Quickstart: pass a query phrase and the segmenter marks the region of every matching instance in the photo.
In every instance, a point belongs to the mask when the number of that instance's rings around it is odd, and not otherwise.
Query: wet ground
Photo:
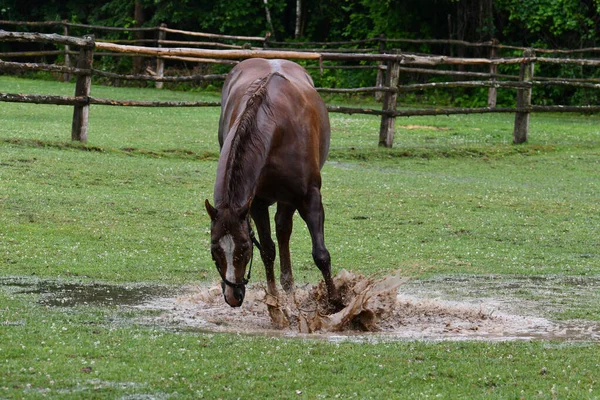
[[[152,285],[131,285],[127,286],[92,283],[93,284],[78,282],[54,280],[44,280],[21,277],[2,277],[0,281],[0,286],[15,294],[26,294],[37,295],[37,304],[53,307],[72,307],[80,305],[109,306],[131,306],[138,305],[155,298],[171,294],[176,291],[167,287]]]
[[[177,288],[149,285],[133,285],[127,286],[80,283],[69,281],[40,280],[17,277],[0,278],[0,289],[18,295],[30,295],[38,304],[51,307],[96,306],[104,307],[117,306],[135,310],[155,310],[152,317],[142,312],[132,323],[161,325],[168,329],[274,335],[292,337],[311,337],[334,341],[350,340],[365,341],[394,340],[543,340],[600,341],[600,277],[453,276],[426,280],[412,280],[400,285],[392,305],[388,304],[382,320],[377,322],[377,332],[361,332],[349,327],[339,331],[306,335],[291,327],[284,329],[275,329],[269,315],[264,299],[264,290],[259,284],[249,287],[242,308],[232,309],[223,302],[220,287],[206,285]],[[578,319],[558,320],[565,315],[585,316]],[[306,286],[301,289],[307,292],[312,288]]]

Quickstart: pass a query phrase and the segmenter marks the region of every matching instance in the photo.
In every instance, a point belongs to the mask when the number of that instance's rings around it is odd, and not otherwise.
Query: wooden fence
[[[219,62],[236,63],[241,59],[256,57],[314,61],[313,68],[377,68],[381,73],[375,86],[349,89],[317,88],[320,92],[339,93],[383,93],[383,109],[374,109],[328,106],[330,112],[370,114],[381,116],[379,145],[389,147],[393,145],[395,118],[404,116],[491,113],[515,113],[513,143],[524,143],[528,136],[529,116],[531,112],[599,112],[600,106],[536,106],[531,104],[531,89],[537,85],[561,85],[600,89],[600,79],[533,78],[534,63],[569,64],[596,67],[600,66],[600,60],[585,58],[563,58],[541,57],[537,55],[552,52],[544,49],[523,49],[522,57],[502,57],[498,58],[434,56],[411,53],[383,53],[349,52],[345,49],[327,50],[274,48],[285,44],[258,37],[241,37],[174,30],[162,25],[156,28],[137,28],[147,31],[153,30],[158,33],[158,40],[150,47],[95,40],[93,36],[77,37],[55,34],[0,31],[0,41],[50,43],[64,48],[60,52],[65,55],[65,65],[3,61],[8,53],[0,53],[0,70],[35,71],[49,71],[78,77],[74,97],[29,95],[0,93],[0,101],[68,105],[74,106],[72,140],[86,141],[89,106],[93,104],[120,106],[189,106],[219,106],[218,102],[179,102],[121,101],[90,97],[91,77],[98,76],[115,79],[152,81],[157,83],[170,82],[223,80],[226,75],[164,76],[164,60],[172,59],[199,62]],[[445,108],[398,110],[396,106],[398,93],[450,87],[483,87],[489,90],[488,107],[476,108]],[[93,57],[98,54],[116,54],[157,58],[156,69],[153,74],[121,75],[93,69]],[[228,50],[185,47],[164,47],[168,45],[194,44],[208,48],[207,42],[169,41],[165,39],[166,33],[209,38],[260,42],[262,47],[226,45]],[[414,74],[443,75],[452,77],[454,81],[403,85],[397,84],[403,72]],[[516,107],[495,107],[495,90],[499,88],[517,89]],[[495,42],[473,43],[458,41],[445,41],[425,40],[417,42],[492,48],[496,50],[500,48],[521,49],[516,47],[503,46]],[[431,68],[439,66],[482,67],[490,72],[470,72]],[[497,74],[498,65],[520,65],[520,75]],[[97,29],[125,30],[125,28],[109,28],[59,22],[64,27],[85,27]],[[394,40],[379,37],[370,41],[378,43],[381,51],[381,43],[405,42],[410,43],[409,39]],[[571,54],[578,52],[597,52],[600,48],[573,50],[553,50],[554,53]],[[7,57],[24,57],[34,52],[12,52]],[[76,66],[70,67],[67,55],[77,54]],[[333,42],[326,45],[351,44],[355,46],[369,41],[356,42]],[[305,46],[321,46],[325,44],[305,42]],[[37,27],[44,23],[20,23]],[[340,66],[340,62],[361,64]],[[211,41],[212,47],[224,47]],[[71,47],[79,48],[79,52],[72,52]],[[455,80],[473,78],[482,80]]]

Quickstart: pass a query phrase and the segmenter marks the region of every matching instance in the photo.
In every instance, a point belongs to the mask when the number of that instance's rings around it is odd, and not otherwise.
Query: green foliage
[[[255,0],[251,2],[239,0],[234,0],[226,2],[179,0],[157,0],[145,2],[145,10],[149,17],[146,25],[155,26],[165,23],[172,28],[234,35],[257,36],[263,36],[268,29],[265,17],[264,5],[262,0]],[[285,6],[285,2],[280,0],[268,1],[272,14],[279,15]],[[280,21],[275,19],[276,28],[281,29]],[[117,4],[120,0],[112,0]]]
[[[134,5],[134,0],[114,0],[104,3],[102,6],[95,10],[95,13],[90,16],[90,21],[96,24],[105,26],[129,28],[136,25],[133,15]]]
[[[453,27],[448,25],[449,18],[456,23],[459,2],[434,0],[401,2],[370,0],[351,1],[347,0],[303,0],[304,31],[305,39],[318,40],[362,39],[383,34],[389,37],[428,38],[446,38]],[[466,30],[475,36],[464,39],[475,41],[482,35],[488,35],[498,28],[505,44],[519,43],[533,44],[537,42],[554,46],[573,47],[585,42],[592,43],[597,40],[600,10],[600,2],[596,0],[585,2],[574,0],[523,0],[495,0],[493,11],[494,21],[487,21],[480,28],[491,32],[477,32],[472,29]],[[244,1],[234,0],[226,2],[179,0],[140,0],[145,12],[144,26],[155,26],[163,22],[174,28],[243,35],[262,35],[268,30],[263,0]],[[95,3],[84,0],[74,0],[63,2],[0,0],[0,18],[15,20],[57,20],[68,19],[75,22],[100,24],[110,26],[126,27],[134,24],[133,16],[134,0],[112,0]],[[270,0],[268,4],[275,28],[275,36],[280,40],[293,39],[295,19],[295,1],[285,0]],[[460,4],[466,15],[479,15],[483,0]]]
[[[360,39],[377,36],[384,34],[390,38],[415,38],[446,37],[447,33],[439,23],[440,18],[446,18],[446,13],[450,12],[448,2],[441,2],[433,0],[420,1],[414,0],[403,2],[368,0],[362,0],[358,2],[345,1],[342,8],[348,16],[348,22],[342,33],[344,37],[351,39]],[[438,13],[430,13],[433,8],[437,9]]]
[[[600,38],[600,0],[592,0],[585,2],[574,0],[498,0],[491,2],[480,0],[461,1],[433,0],[412,0],[401,2],[373,0],[303,0],[302,38],[294,38],[295,16],[295,0],[269,0],[268,4],[274,27],[273,37],[280,41],[308,40],[313,41],[334,41],[373,38],[383,35],[389,38],[442,39],[449,37],[477,41],[495,34],[502,44],[555,48],[576,48],[596,45]],[[72,0],[64,2],[0,0],[0,18],[18,20],[69,20],[76,22],[119,27],[131,27],[140,23],[147,27],[166,23],[170,28],[238,35],[264,36],[271,28],[267,25],[264,0],[199,1],[182,0],[111,0],[95,3],[84,0]],[[536,88],[533,94],[534,104],[595,104],[600,96],[594,91],[587,89],[566,89],[562,87]],[[318,86],[341,87],[374,86],[374,71],[349,71],[325,71],[322,75],[313,74]],[[485,105],[487,96],[484,90],[456,90],[448,92],[430,91],[417,97],[431,100],[431,104],[452,103],[458,106]],[[548,65],[536,66],[536,76],[583,78],[600,76],[598,69]],[[453,55],[460,54],[461,48],[444,45],[406,44],[401,45],[401,51]],[[103,58],[96,60],[96,67],[115,72],[131,73],[132,61],[129,57]],[[135,39],[132,32],[96,33],[104,39]],[[498,105],[514,105],[514,92],[500,90]],[[34,45],[0,43],[0,50],[28,49]],[[144,21],[134,21],[134,7],[136,3],[142,4],[145,16]],[[181,69],[190,68],[182,62],[167,62],[167,68]],[[82,35],[91,32],[85,29],[71,28],[71,35]],[[501,72],[517,73],[516,66],[501,66]],[[212,66],[204,72],[223,72],[223,66]],[[520,52],[503,51],[503,56],[521,56]],[[169,33],[169,40],[190,39]],[[490,15],[484,15],[482,10],[494,3]],[[467,50],[470,55],[487,56],[475,50]],[[33,29],[45,32],[52,31],[52,27],[42,27]],[[179,85],[180,89],[198,87],[191,85]],[[145,33],[145,39],[154,38],[154,34]],[[387,50],[400,47],[389,44]],[[595,57],[593,52],[583,56]],[[422,76],[413,78],[423,80]]]
[[[556,45],[560,40],[563,47],[577,47],[587,41],[597,41],[598,15],[599,1],[584,2],[576,0],[562,0],[558,1],[552,0],[497,0],[495,6],[508,14],[509,25],[506,26],[505,34],[513,35],[518,33],[523,34],[521,40],[531,40],[535,42],[539,40],[548,44]]]
[[[358,70],[330,69],[323,69],[323,71],[313,70],[310,72],[316,87],[343,88],[353,88],[367,86],[374,86],[374,82],[376,81],[376,70],[372,69]]]

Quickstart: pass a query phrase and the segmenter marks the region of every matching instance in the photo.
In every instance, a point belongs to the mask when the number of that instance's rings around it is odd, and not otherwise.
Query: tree
[[[503,33],[509,40],[531,45],[547,45],[553,47],[563,47],[574,48],[594,45],[598,39],[600,24],[600,0],[496,0],[499,13],[503,14],[507,22]]]
[[[142,1],[136,0],[134,4],[134,10],[133,14],[134,24],[135,27],[140,27],[144,25],[145,19],[144,7]],[[143,63],[143,57],[133,57],[133,72],[138,74],[143,72],[144,68]],[[138,40],[144,39],[144,32],[136,31],[134,35],[135,39]]]
[[[300,0],[296,0],[296,13],[295,34],[295,38],[297,39],[303,34],[303,30],[301,29],[302,23],[302,1]]]
[[[267,23],[270,28],[271,35],[275,33],[275,30],[272,21],[268,3],[268,0],[264,0],[265,12]]]

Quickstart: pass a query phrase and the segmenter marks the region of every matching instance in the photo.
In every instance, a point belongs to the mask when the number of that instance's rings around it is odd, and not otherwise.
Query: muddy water
[[[332,341],[347,340],[485,340],[494,341],[517,340],[545,340],[600,341],[600,315],[596,315],[593,320],[555,321],[552,317],[570,307],[574,309],[585,308],[594,303],[600,304],[600,278],[530,277],[461,276],[408,282],[399,288],[395,304],[385,320],[380,321],[378,332],[365,333],[350,330],[307,335]],[[193,287],[186,294],[176,297],[155,299],[143,305],[142,308],[163,309],[163,313],[153,321],[180,328],[216,332],[238,332],[307,337],[294,329],[274,330],[263,300],[264,289],[254,286],[247,291],[247,299],[241,309],[232,309],[223,303],[219,287]]]
[[[54,307],[71,307],[79,305],[114,306],[133,306],[157,297],[166,295],[174,292],[164,287],[136,285],[126,286],[93,283],[93,284],[78,282],[51,280],[37,280],[19,277],[0,278],[0,286],[16,294],[31,294],[38,295],[38,304]]]
[[[176,290],[157,286],[88,284],[66,281],[36,280],[16,277],[0,278],[0,289],[16,294],[33,295],[39,304],[52,307],[68,307],[80,305],[111,306],[123,306],[141,310],[158,310],[160,315],[138,317],[133,323],[162,325],[167,328],[208,332],[229,332],[296,337],[313,337],[331,341],[430,340],[539,340],[600,341],[600,315],[594,314],[600,302],[600,278],[550,277],[462,276],[410,281],[399,287],[398,294],[385,319],[378,323],[378,331],[368,333],[351,330],[304,335],[292,328],[274,329],[264,299],[264,290],[259,284],[249,287],[244,305],[234,310],[224,303],[219,285],[190,286]],[[561,312],[591,309],[591,320],[556,321],[552,318]]]
[[[600,320],[600,277],[528,276],[497,276],[493,275],[479,276],[461,276],[445,277],[420,281],[412,281],[402,289],[405,293],[432,298],[436,297],[459,301],[482,302],[493,305],[500,309],[510,309],[520,314],[541,316],[551,318],[564,313],[575,312],[582,312],[589,315],[595,320]]]

